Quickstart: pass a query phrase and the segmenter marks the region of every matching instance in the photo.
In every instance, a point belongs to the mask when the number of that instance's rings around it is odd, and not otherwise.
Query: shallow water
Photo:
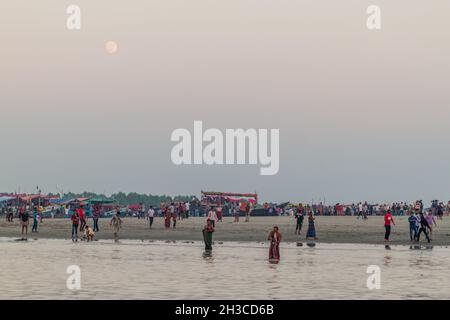
[[[0,242],[0,299],[7,299],[232,299],[437,299],[450,298],[450,249],[443,247],[435,247],[431,249],[413,250],[406,246],[393,246],[390,251],[379,245],[334,244],[318,244],[314,247],[298,246],[294,243],[284,243],[281,248],[282,259],[279,264],[268,263],[268,243],[216,243],[212,256],[204,256],[202,243],[181,242],[173,243],[158,242],[124,241],[115,244],[111,241],[83,242],[74,243],[64,240],[31,240],[24,242],[3,238]],[[69,265],[79,265],[81,272],[81,290],[69,290],[65,282],[69,276],[66,272]],[[381,271],[381,288],[372,290],[367,289],[368,265],[378,265]]]

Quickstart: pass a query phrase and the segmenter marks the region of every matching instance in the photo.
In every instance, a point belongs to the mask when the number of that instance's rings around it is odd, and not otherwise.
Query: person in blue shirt
[[[417,237],[419,221],[419,218],[416,212],[412,212],[408,219],[409,223],[410,231],[410,241],[412,241],[416,239]]]
[[[38,232],[38,224],[39,214],[39,210],[38,206],[35,206],[33,212],[33,218],[32,233]]]

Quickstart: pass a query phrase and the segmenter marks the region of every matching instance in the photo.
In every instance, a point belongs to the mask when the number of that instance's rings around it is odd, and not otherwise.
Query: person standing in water
[[[74,211],[71,217],[72,225],[72,240],[73,242],[78,241],[78,229],[80,218],[79,219],[79,214],[77,210],[74,210]]]
[[[116,213],[112,218],[109,225],[113,227],[113,232],[115,240],[116,241],[118,241],[118,238],[120,230],[122,226],[122,220],[120,216],[120,209],[118,209],[117,208]]]
[[[384,218],[385,235],[384,240],[386,242],[390,241],[391,226],[391,222],[395,227],[395,222],[392,216],[391,211],[392,210],[388,210],[385,215]]]
[[[274,226],[273,230],[269,233],[268,239],[270,242],[269,255],[269,259],[279,261],[280,259],[280,251],[279,246],[282,239],[282,236],[279,230],[278,226]]]
[[[207,222],[202,231],[205,245],[205,250],[207,251],[211,251],[212,249],[212,236],[215,229],[213,225],[211,220],[208,219]]]
[[[151,207],[149,208],[147,216],[149,221],[149,227],[151,230],[153,222],[154,218],[155,210],[154,211],[153,206],[149,206]]]
[[[317,240],[316,232],[315,227],[315,219],[311,210],[308,215],[308,228],[306,236],[306,240],[310,239],[311,238],[315,240]]]

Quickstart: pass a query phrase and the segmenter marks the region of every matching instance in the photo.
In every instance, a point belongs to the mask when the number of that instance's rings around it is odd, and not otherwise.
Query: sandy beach
[[[383,244],[384,229],[382,217],[370,217],[367,221],[359,220],[354,217],[320,217],[316,218],[316,228],[319,242],[328,243],[350,243]],[[278,225],[283,236],[283,241],[290,242],[304,241],[307,225],[304,225],[300,236],[295,235],[295,220],[291,217],[254,217],[247,223],[242,220],[238,223],[233,223],[233,218],[225,217],[223,222],[217,222],[214,241],[265,241],[268,233],[274,225]],[[120,235],[121,239],[156,240],[173,240],[177,241],[186,240],[198,241],[202,239],[201,230],[206,218],[192,218],[177,221],[177,229],[164,229],[163,218],[157,217],[154,222],[153,229],[149,229],[147,220],[134,218],[125,218]],[[71,239],[71,222],[67,219],[45,219],[39,226],[38,233],[29,233],[28,238],[37,238]],[[450,218],[445,216],[443,220],[437,220],[438,226],[434,228],[432,244],[437,245],[450,245]],[[409,228],[407,217],[395,217],[397,225],[393,228],[391,244],[409,244]],[[9,223],[2,219],[0,223],[0,237],[21,237],[19,220],[15,219],[13,223]],[[113,239],[112,230],[109,226],[109,219],[100,219],[100,232],[96,234],[96,239]]]

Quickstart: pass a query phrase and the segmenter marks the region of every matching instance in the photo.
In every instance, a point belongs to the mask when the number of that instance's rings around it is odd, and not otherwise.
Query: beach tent
[[[132,210],[136,211],[141,210],[142,206],[138,204],[131,204],[126,207],[130,210]]]
[[[15,197],[3,196],[1,196],[0,199],[0,203],[6,202],[10,201],[15,200]]]
[[[115,202],[114,200],[110,199],[105,199],[97,198],[93,198],[95,199],[90,199],[89,202],[91,204],[110,204]]]
[[[20,197],[20,200],[25,201],[23,202],[28,202],[36,199],[43,198],[45,198],[41,195],[30,195],[26,196]]]

